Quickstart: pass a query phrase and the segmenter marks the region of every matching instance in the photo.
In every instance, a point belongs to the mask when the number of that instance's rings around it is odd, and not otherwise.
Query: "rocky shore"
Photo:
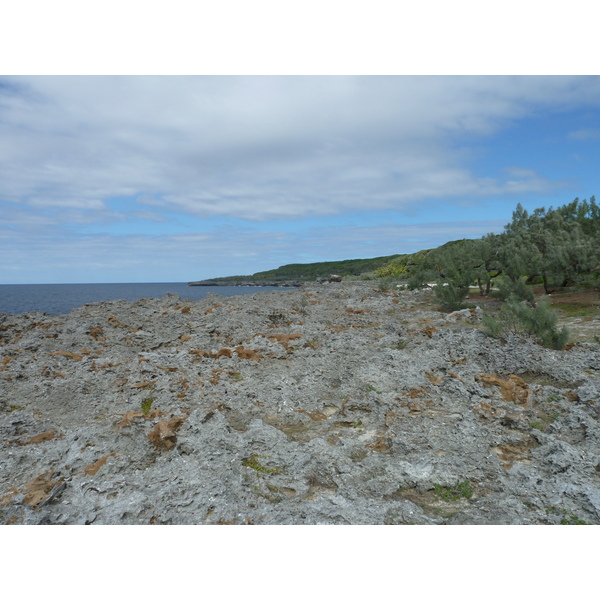
[[[208,280],[189,282],[187,286],[198,286],[213,287],[218,286],[223,287],[227,286],[256,287],[301,287],[304,283],[297,281],[249,281],[232,279],[223,281],[215,280]]]
[[[59,316],[42,313],[0,316],[0,524],[600,524],[600,345],[580,342],[563,351],[549,350],[517,337],[504,342],[487,337],[480,327],[481,310],[473,309],[447,315],[437,310],[428,291],[385,292],[367,283],[308,284],[294,290],[229,297],[214,294],[194,303],[170,294],[161,299],[91,303]]]

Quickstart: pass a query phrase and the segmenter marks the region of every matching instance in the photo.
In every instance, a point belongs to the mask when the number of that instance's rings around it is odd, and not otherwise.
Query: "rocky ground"
[[[527,340],[514,338],[505,343],[485,336],[477,309],[447,315],[438,311],[428,292],[384,292],[365,282],[306,285],[298,289],[232,297],[213,295],[194,303],[169,294],[162,299],[89,304],[59,316],[37,313],[0,317],[0,524],[600,524],[600,345],[577,342],[564,351],[547,350]]]

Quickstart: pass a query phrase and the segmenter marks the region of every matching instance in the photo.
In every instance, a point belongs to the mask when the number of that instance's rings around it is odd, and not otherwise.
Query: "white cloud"
[[[336,213],[366,204],[372,209],[398,208],[426,198],[516,193],[511,182],[478,177],[458,162],[451,144],[454,135],[484,137],[531,110],[598,98],[598,82],[586,78],[412,77],[26,77],[7,79],[10,91],[0,95],[0,130],[1,198],[38,207],[67,207],[103,212],[106,199],[147,194],[161,198],[176,209],[196,215],[228,215],[254,219],[289,218]],[[540,191],[541,177],[534,182],[521,178],[518,192]]]

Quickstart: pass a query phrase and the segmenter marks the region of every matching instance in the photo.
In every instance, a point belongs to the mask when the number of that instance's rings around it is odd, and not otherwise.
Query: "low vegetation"
[[[503,338],[509,334],[533,338],[546,348],[562,349],[566,344],[569,338],[569,330],[564,325],[559,331],[557,327],[558,315],[550,306],[547,298],[543,298],[534,307],[512,296],[501,308],[498,318],[488,314],[484,314],[483,321],[484,327],[489,335],[496,338]]]
[[[388,264],[392,260],[401,255],[391,255],[382,257],[321,262],[306,264],[293,264],[285,265],[275,269],[256,273],[252,275],[224,277],[207,280],[203,283],[224,284],[228,283],[235,284],[278,283],[291,281],[298,282],[312,282],[321,278],[328,278],[332,273],[344,277],[358,277],[365,276]]]
[[[447,502],[451,502],[456,501],[462,498],[470,499],[473,495],[473,490],[469,481],[464,481],[450,487],[434,484],[434,494]]]

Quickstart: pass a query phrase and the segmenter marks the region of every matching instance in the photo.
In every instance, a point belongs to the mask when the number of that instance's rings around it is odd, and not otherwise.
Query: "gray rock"
[[[2,315],[0,345],[0,523],[55,524],[556,524],[563,522],[600,523],[600,345],[580,344],[567,351],[549,350],[515,337],[504,344],[488,337],[478,327],[478,310],[441,315],[431,303],[431,290],[381,292],[373,283],[341,283],[334,285],[307,284],[296,290],[230,297],[213,294],[195,303],[173,296],[129,302],[119,301],[85,305],[66,315]]]

